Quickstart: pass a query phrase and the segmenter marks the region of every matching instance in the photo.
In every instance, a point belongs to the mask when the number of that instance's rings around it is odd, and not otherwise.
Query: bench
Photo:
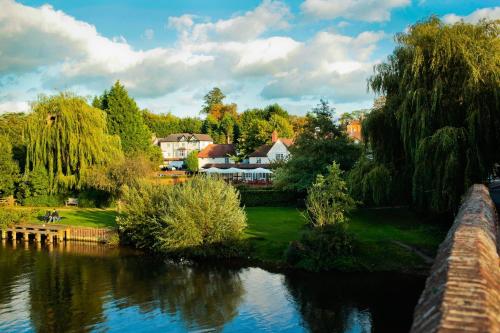
[[[78,206],[78,199],[76,198],[69,198],[65,201],[65,205],[68,206]]]

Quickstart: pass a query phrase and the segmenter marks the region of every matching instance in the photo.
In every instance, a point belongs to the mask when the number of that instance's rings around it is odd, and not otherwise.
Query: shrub
[[[26,210],[17,209],[9,208],[2,207],[0,210],[0,229],[3,229],[9,226],[23,222],[25,222],[29,221],[30,215],[30,211]]]
[[[342,223],[347,221],[345,214],[355,207],[355,202],[350,196],[348,192],[346,183],[342,178],[342,172],[338,164],[334,162],[328,169],[328,173],[326,176],[318,175],[314,184],[308,190],[308,195],[306,201],[306,216],[312,225],[316,227],[322,227],[331,224]]]
[[[303,205],[303,200],[301,195],[296,192],[292,191],[284,191],[272,189],[263,189],[247,188],[243,187],[239,189],[241,197],[241,204],[246,207],[263,206],[279,207],[280,206],[298,206]]]
[[[244,211],[240,206],[240,199],[237,191],[230,185],[219,179],[201,176],[196,176],[184,183],[174,186],[166,186],[144,183],[134,188],[127,189],[124,193],[121,211],[117,221],[124,240],[129,242],[138,247],[160,252],[201,255],[229,255],[234,252],[234,245],[240,240],[246,224],[246,216]]]
[[[314,271],[326,271],[335,268],[337,262],[343,256],[352,254],[354,247],[354,239],[351,233],[349,233],[345,224],[335,224],[322,227],[318,227],[304,233],[299,241],[291,242],[285,253],[285,258],[288,263],[296,267]]]
[[[40,196],[28,197],[22,200],[23,205],[27,206],[38,207],[56,207],[64,205],[64,201],[65,199],[63,195],[38,195]]]
[[[199,168],[198,157],[198,151],[195,150],[188,154],[187,159],[186,157],[185,163],[187,170],[191,172],[198,172]]]

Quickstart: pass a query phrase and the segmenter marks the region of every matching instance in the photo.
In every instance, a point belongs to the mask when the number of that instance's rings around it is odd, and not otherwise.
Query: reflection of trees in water
[[[114,289],[116,297],[128,301],[121,306],[137,305],[145,312],[158,308],[169,314],[179,313],[183,319],[187,327],[221,327],[235,317],[244,294],[244,289],[238,271],[222,268],[193,265],[159,264],[153,260],[141,260],[126,258],[122,258],[121,270],[116,277],[116,284]]]
[[[413,310],[423,285],[423,279],[395,274],[371,274],[291,274],[286,276],[285,285],[294,299],[297,307],[302,316],[303,325],[312,332],[328,332],[337,333],[354,331],[359,332],[404,332],[409,330],[412,318]]]
[[[14,296],[12,287],[22,274],[29,270],[30,263],[32,259],[30,252],[20,250],[18,251],[0,243],[0,305],[9,304]]]
[[[23,273],[29,273],[30,306],[29,313],[35,332],[89,332],[98,324],[106,320],[104,312],[105,304],[113,296],[117,302],[113,304],[119,307],[137,306],[141,311],[146,312],[158,309],[169,315],[178,314],[183,318],[187,328],[204,327],[221,328],[235,317],[245,291],[237,271],[221,267],[217,268],[197,265],[185,265],[165,264],[161,261],[145,256],[136,256],[98,255],[90,256],[86,255],[66,253],[56,250],[50,252],[33,250],[29,251],[0,248],[0,282],[4,286],[13,285]],[[12,296],[10,288],[4,288],[0,294],[0,304],[7,303]]]

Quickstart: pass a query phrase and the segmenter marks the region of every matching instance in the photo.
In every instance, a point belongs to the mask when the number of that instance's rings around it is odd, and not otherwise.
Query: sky
[[[326,99],[339,113],[368,108],[373,104],[374,95],[367,88],[367,80],[373,73],[373,66],[385,60],[395,47],[394,34],[405,31],[411,25],[434,14],[449,24],[459,21],[476,22],[481,18],[500,19],[500,0],[439,0],[209,0],[116,0],[108,1],[86,0],[24,0],[0,0],[0,113],[29,111],[31,102],[40,94],[55,94],[61,91],[70,91],[79,95],[91,97],[100,94],[117,80],[121,81],[141,108],[147,108],[156,114],[169,112],[178,116],[199,116],[204,96],[212,87],[219,86],[226,95],[226,103],[237,103],[239,111],[279,103],[291,113],[303,115],[322,99]]]

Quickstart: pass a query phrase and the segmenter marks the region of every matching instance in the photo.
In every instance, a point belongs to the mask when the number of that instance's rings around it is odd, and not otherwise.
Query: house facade
[[[223,164],[227,165],[230,164],[234,164],[234,160],[230,157],[236,155],[236,150],[234,144],[210,144],[203,149],[199,152],[198,157],[199,168],[202,168],[207,165],[218,164]]]
[[[284,161],[288,159],[290,155],[289,148],[293,143],[293,139],[278,138],[276,132],[273,131],[272,144],[263,145],[257,148],[254,152],[249,155],[249,164],[271,164],[275,162]]]
[[[348,136],[354,140],[355,142],[359,142],[362,140],[361,131],[361,124],[360,120],[353,120],[347,125],[346,129]]]
[[[213,139],[209,135],[203,134],[180,133],[176,133],[170,135],[165,138],[158,138],[157,143],[160,147],[165,161],[169,161],[182,160],[186,158],[191,152],[196,150],[199,151],[203,150],[204,148],[213,143]]]

